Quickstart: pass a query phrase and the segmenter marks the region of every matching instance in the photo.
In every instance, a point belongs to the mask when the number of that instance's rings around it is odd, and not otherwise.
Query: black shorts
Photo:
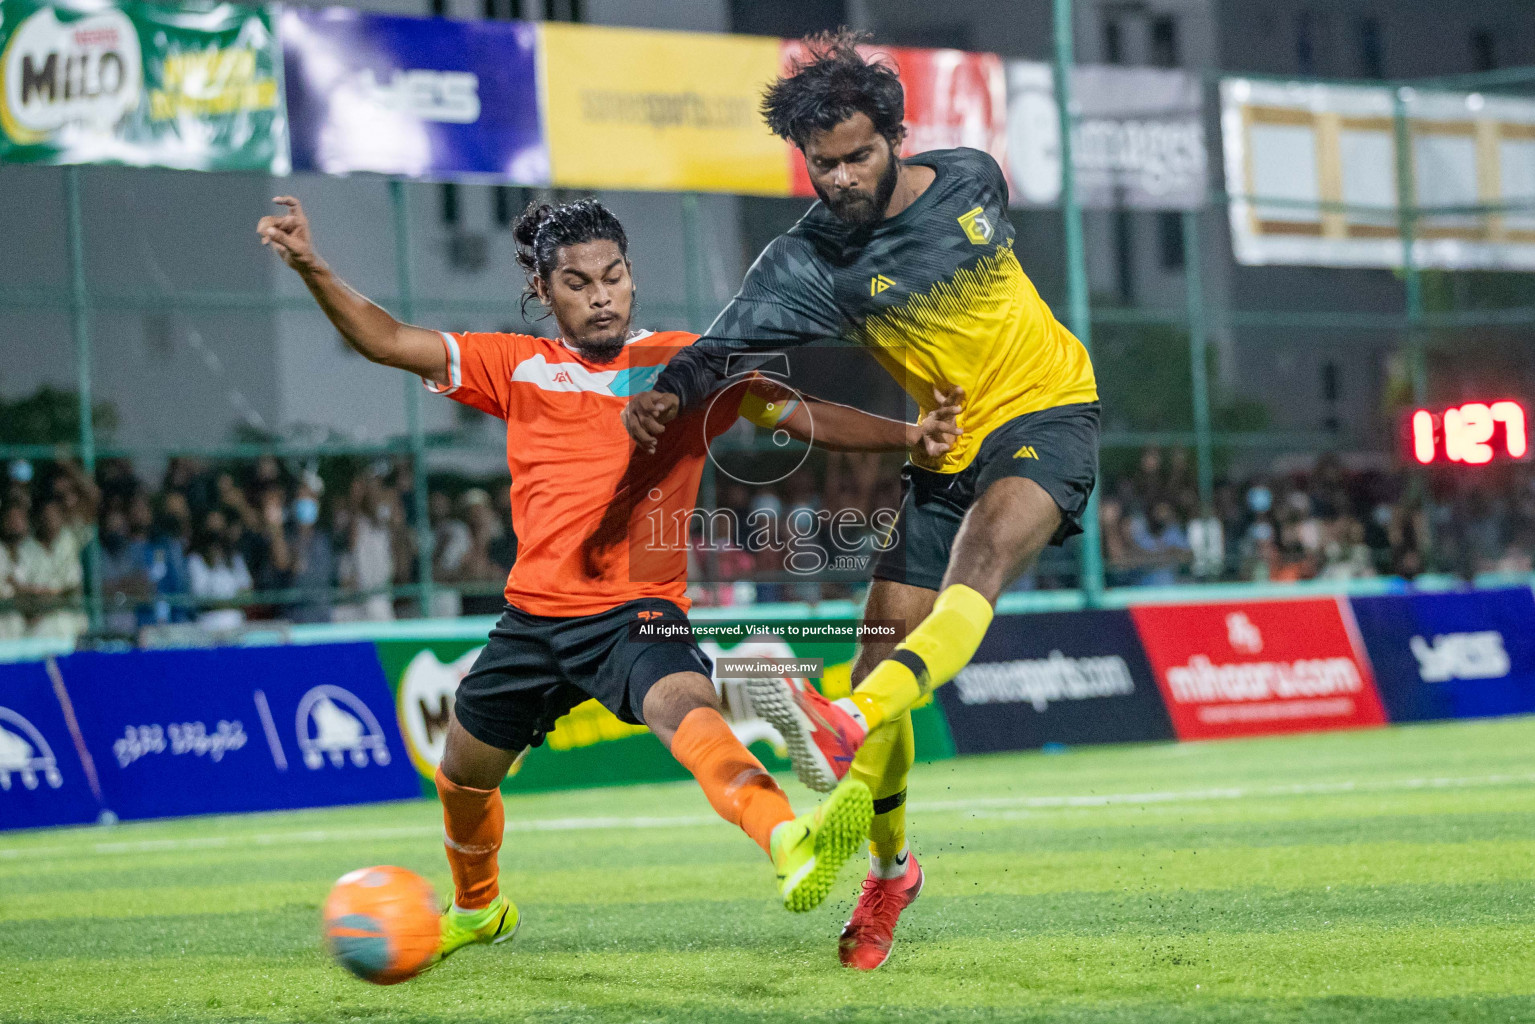
[[[1058,545],[1082,530],[1080,522],[1097,477],[1100,406],[1097,402],[1061,406],[1022,415],[1003,424],[984,439],[972,463],[959,473],[941,474],[907,464],[903,469],[903,501],[890,546],[880,554],[872,571],[872,577],[935,590],[939,589],[962,518],[978,496],[994,482],[1007,476],[1033,479],[1052,497],[1062,512],[1062,521],[1050,543]]]
[[[455,715],[468,733],[486,744],[513,752],[539,745],[558,719],[589,698],[594,698],[625,723],[643,725],[642,704],[652,685],[668,674],[689,671],[712,675],[712,663],[686,634],[681,638],[635,639],[629,628],[636,622],[688,624],[687,616],[672,602],[654,598],[631,601],[602,613],[577,617],[534,616],[507,604],[487,644],[456,691]]]

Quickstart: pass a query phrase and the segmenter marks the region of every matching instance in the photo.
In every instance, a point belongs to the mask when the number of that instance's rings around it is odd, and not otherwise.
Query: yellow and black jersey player
[[[869,783],[875,798],[871,876],[842,940],[843,961],[852,967],[877,968],[888,955],[896,917],[921,888],[921,873],[905,844],[903,803],[913,746],[909,709],[920,697],[953,677],[973,656],[989,626],[997,597],[1049,545],[1078,531],[1097,472],[1099,409],[1094,371],[1084,346],[1055,318],[1021,267],[1006,212],[1008,193],[1003,171],[989,154],[968,148],[900,158],[905,98],[895,70],[845,32],[807,39],[807,56],[767,90],[762,111],[772,130],[799,147],[820,200],[792,229],[770,243],[751,268],[738,293],[697,343],[671,360],[650,390],[634,397],[622,413],[630,435],[647,451],[679,412],[696,406],[725,378],[785,348],[839,337],[867,347],[924,410],[963,395],[962,437],[941,459],[912,456],[903,472],[903,506],[890,542],[876,562],[864,619],[905,622],[905,639],[865,642],[856,655],[853,696],[836,703],[778,680],[752,686],[753,704],[784,733],[801,779],[824,792],[849,771]]]

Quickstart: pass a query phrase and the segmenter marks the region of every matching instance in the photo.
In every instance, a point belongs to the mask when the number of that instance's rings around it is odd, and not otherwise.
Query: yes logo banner
[[[549,159],[544,140],[538,98],[535,26],[528,23],[497,21],[468,22],[378,15],[337,7],[311,9],[291,7],[281,15],[288,105],[292,120],[294,167],[337,175],[371,172],[440,179],[476,178],[532,185],[548,183]]]
[[[1352,599],[1352,606],[1371,659],[1378,671],[1381,695],[1394,722],[1535,712],[1535,595],[1527,586],[1508,589],[1378,596]]]
[[[288,171],[288,150],[277,41],[270,10],[225,4],[193,10],[131,2],[111,4],[38,3],[33,0],[0,0],[0,161],[61,164],[109,163],[194,170],[254,170],[282,174]]]

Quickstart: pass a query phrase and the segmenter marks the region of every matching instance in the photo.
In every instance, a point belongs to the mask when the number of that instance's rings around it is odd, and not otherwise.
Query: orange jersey
[[[448,380],[426,383],[427,388],[507,421],[507,462],[512,480],[510,495],[519,553],[504,590],[507,602],[530,614],[563,617],[595,614],[639,598],[664,598],[688,610],[686,540],[654,530],[657,523],[673,524],[693,510],[709,441],[729,427],[745,408],[741,400],[702,403],[697,413],[670,423],[654,455],[640,454],[619,419],[630,396],[648,389],[672,355],[692,344],[698,336],[684,332],[637,333],[613,363],[590,363],[561,340],[502,333],[442,333],[448,356]]]

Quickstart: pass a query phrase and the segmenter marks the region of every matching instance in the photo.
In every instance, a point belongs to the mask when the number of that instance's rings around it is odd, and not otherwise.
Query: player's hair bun
[[[534,254],[535,245],[539,229],[553,217],[554,207],[547,203],[531,203],[519,216],[513,227],[513,236],[517,246],[516,253],[517,262],[530,277],[539,273]]]
[[[583,199],[563,204],[535,203],[529,205],[518,218],[513,228],[513,236],[517,246],[516,259],[526,274],[528,282],[523,299],[524,311],[528,299],[534,297],[533,280],[541,276],[547,281],[558,261],[559,250],[566,246],[601,240],[613,241],[622,256],[627,257],[627,237],[621,223],[605,206],[595,199]]]

